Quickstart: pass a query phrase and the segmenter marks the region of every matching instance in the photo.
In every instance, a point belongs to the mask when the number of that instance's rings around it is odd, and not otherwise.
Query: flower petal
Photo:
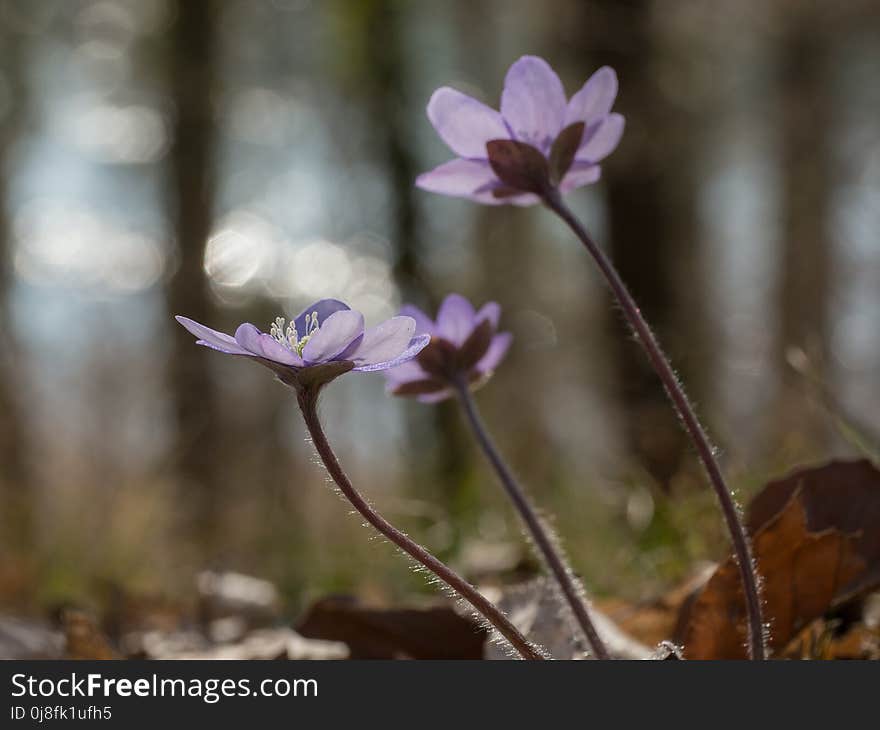
[[[384,370],[396,367],[413,359],[430,343],[431,339],[429,335],[416,335],[410,342],[407,348],[397,356],[387,362],[367,363],[354,367],[353,371],[368,372]]]
[[[596,164],[585,162],[575,162],[569,170],[559,187],[563,193],[569,192],[579,187],[597,182],[601,176],[601,167]]]
[[[475,310],[469,301],[461,295],[453,293],[448,295],[441,304],[437,315],[436,334],[454,345],[459,346],[468,338],[475,326]]]
[[[360,345],[351,353],[347,355],[346,359],[352,360],[358,365],[368,365],[389,361],[401,354],[408,346],[413,337],[417,322],[410,316],[397,316],[365,331]]]
[[[497,181],[491,185],[465,197],[475,202],[485,205],[497,206],[504,205],[529,206],[541,202],[540,198],[536,195],[532,193],[526,193],[507,195],[500,197],[494,194],[494,189],[504,187],[500,181]]]
[[[348,305],[336,299],[322,299],[305,308],[294,320],[297,333],[300,338],[306,335],[308,324],[305,319],[313,313],[317,313],[319,327],[332,314],[338,311],[344,311],[350,309]]]
[[[590,77],[579,91],[574,94],[568,103],[564,122],[565,126],[578,122],[583,122],[588,127],[609,113],[616,98],[618,90],[618,81],[616,73],[612,68],[606,66],[599,69]]]
[[[394,395],[403,396],[417,396],[427,394],[431,394],[447,390],[448,386],[444,381],[428,378],[420,380],[411,381],[393,386],[389,386],[386,390]]]
[[[622,136],[625,125],[625,120],[623,116],[613,112],[605,118],[591,133],[589,129],[585,131],[583,140],[576,156],[576,161],[597,162],[603,159],[616,148]]]
[[[520,207],[528,207],[542,202],[539,196],[532,193],[525,193],[499,199],[495,199],[490,203],[485,200],[480,196],[476,195],[471,197],[473,201],[485,204],[504,205],[512,205]]]
[[[193,335],[198,338],[198,343],[227,354],[244,355],[249,355],[250,353],[241,347],[232,336],[212,329],[193,320],[182,316],[176,316],[175,319],[179,323]]]
[[[497,302],[491,301],[485,304],[476,312],[475,319],[478,323],[483,320],[488,320],[491,324],[493,329],[497,329],[499,323],[501,312],[501,307]]]
[[[269,335],[260,331],[257,327],[250,323],[246,323],[239,326],[235,334],[235,341],[250,354],[281,364],[297,367],[303,367],[303,360],[296,354],[282,345]]]
[[[427,106],[427,116],[439,135],[452,151],[464,158],[485,158],[485,143],[492,139],[507,138],[509,133],[500,114],[478,100],[449,87],[442,87],[434,92]]]
[[[414,358],[396,367],[385,370],[385,375],[389,388],[395,387],[404,383],[419,381],[427,379],[431,377],[420,365]]]
[[[451,196],[462,197],[469,197],[481,189],[498,181],[488,162],[475,160],[454,159],[418,176],[416,180],[416,186],[428,191]]]
[[[446,389],[441,391],[430,393],[421,394],[417,396],[417,401],[424,403],[437,403],[447,399],[454,395],[454,391],[451,389]]]
[[[414,305],[407,304],[401,307],[399,314],[402,316],[408,316],[414,319],[416,323],[415,334],[433,334],[434,328],[434,322],[426,313]]]
[[[335,311],[327,317],[306,344],[302,351],[303,358],[307,364],[315,364],[332,360],[341,354],[356,340],[364,334],[364,319],[361,313],[348,309]]]
[[[501,115],[517,139],[535,146],[545,153],[562,128],[566,112],[566,96],[560,79],[545,60],[534,56],[523,56],[511,66],[507,73],[501,100]]]
[[[512,342],[512,334],[505,332],[494,335],[486,353],[474,368],[481,374],[488,374],[495,370],[505,356]]]

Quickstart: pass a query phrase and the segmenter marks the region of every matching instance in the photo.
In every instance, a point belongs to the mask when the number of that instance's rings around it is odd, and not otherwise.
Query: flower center
[[[300,356],[305,346],[319,329],[318,316],[316,311],[305,316],[306,332],[300,337],[293,320],[285,326],[285,318],[277,316],[270,326],[270,336],[285,347]]]

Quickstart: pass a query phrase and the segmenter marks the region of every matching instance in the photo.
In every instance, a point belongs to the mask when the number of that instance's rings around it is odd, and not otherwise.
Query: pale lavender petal
[[[241,347],[232,336],[209,328],[191,319],[181,316],[176,316],[175,319],[179,323],[192,334],[198,338],[197,344],[203,345],[227,354],[246,355],[251,354]]]
[[[524,56],[514,63],[507,72],[501,100],[501,114],[517,139],[533,145],[545,152],[562,128],[566,110],[566,96],[560,79],[545,60],[534,56]]]
[[[476,313],[475,320],[478,323],[484,320],[488,320],[491,324],[493,329],[497,329],[500,320],[501,308],[497,302],[488,302],[481,307]]]
[[[577,161],[597,162],[601,160],[613,151],[617,146],[623,134],[625,123],[624,117],[616,112],[607,116],[590,136],[586,135],[576,155]]]
[[[539,196],[530,193],[514,196],[504,201],[505,203],[521,207],[528,207],[543,202]]]
[[[482,374],[490,373],[496,369],[506,354],[512,342],[512,335],[506,332],[497,334],[493,337],[486,353],[474,368]]]
[[[413,359],[430,343],[431,339],[429,335],[418,335],[411,340],[408,347],[396,357],[389,361],[369,364],[360,365],[353,368],[354,371],[367,372],[385,370],[396,367]]]
[[[353,361],[359,366],[387,362],[393,359],[406,350],[413,337],[416,327],[416,322],[411,316],[397,316],[365,331],[361,343],[353,352],[346,355],[346,359]]]
[[[523,193],[499,198],[494,196],[492,192],[493,188],[502,186],[499,180],[490,186],[465,197],[475,202],[485,205],[499,206],[502,205],[513,205],[521,207],[530,206],[542,202],[540,198],[536,195],[531,193]]]
[[[515,196],[504,199],[503,204],[512,205],[519,207],[529,207],[541,203],[542,201],[537,195],[529,193]]]
[[[235,341],[250,354],[282,364],[298,367],[303,367],[303,360],[295,353],[282,345],[269,335],[262,332],[252,324],[246,323],[239,326],[235,334]]]
[[[402,316],[408,316],[414,319],[416,323],[415,334],[433,334],[434,328],[434,322],[426,313],[414,305],[407,304],[401,307],[399,314]]]
[[[317,313],[318,322],[319,326],[332,314],[338,311],[344,311],[350,309],[348,305],[336,299],[322,299],[305,308],[294,320],[298,335],[300,338],[308,334],[306,330],[307,326],[306,317],[311,317],[312,312]]]
[[[454,153],[466,158],[486,158],[486,142],[493,139],[509,138],[509,134],[499,113],[474,98],[448,87],[442,87],[434,92],[427,107],[427,115],[438,134]]]
[[[601,170],[600,166],[592,163],[584,162],[575,162],[571,167],[560,185],[560,189],[564,194],[577,188],[597,182],[601,176]]]
[[[427,379],[431,377],[421,366],[416,359],[412,359],[396,367],[385,370],[385,375],[390,389],[404,383],[419,381]]]
[[[309,340],[302,351],[303,359],[309,364],[313,364],[325,362],[332,360],[345,351],[353,342],[364,334],[364,319],[361,313],[347,309],[337,311],[329,315],[317,331]]]
[[[421,394],[416,397],[419,402],[430,404],[440,402],[449,398],[454,395],[454,390],[446,388],[446,389],[430,393]]]
[[[494,185],[489,187],[484,187],[469,195],[463,196],[474,202],[485,205],[494,206],[499,206],[512,204],[512,197],[497,198],[492,193],[492,188]],[[500,186],[500,180],[497,185]]]
[[[456,197],[469,197],[476,192],[498,181],[487,161],[454,159],[418,176],[416,180],[416,186],[428,191]]]
[[[467,299],[460,295],[454,293],[447,296],[441,304],[437,315],[436,334],[440,337],[457,346],[463,344],[475,327],[475,312],[473,307]]]
[[[618,81],[616,73],[612,68],[605,66],[596,71],[568,103],[563,127],[578,122],[583,122],[588,127],[609,113],[615,100],[618,90]]]

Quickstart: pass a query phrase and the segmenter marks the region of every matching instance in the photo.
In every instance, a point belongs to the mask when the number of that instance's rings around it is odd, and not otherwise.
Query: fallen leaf
[[[833,461],[824,466],[798,471],[782,479],[771,482],[750,502],[747,517],[747,529],[753,535],[788,503],[794,493],[798,492],[805,511],[807,528],[811,532],[819,532],[829,529],[836,529],[844,533],[855,535],[855,550],[865,563],[865,570],[852,578],[850,583],[842,587],[842,593],[853,595],[861,594],[880,584],[880,471],[867,459],[851,462]]]
[[[341,642],[348,645],[352,659],[482,659],[487,631],[474,620],[461,615],[447,605],[422,608],[390,609],[367,607],[348,597],[329,597],[316,602],[295,629],[303,637]]]
[[[714,563],[705,563],[684,581],[658,597],[634,603],[615,598],[596,599],[595,605],[602,611],[623,631],[638,641],[648,645],[658,646],[673,635],[682,606],[692,599],[696,592],[703,587],[718,565]]]
[[[746,521],[747,529],[753,537],[753,550],[762,578],[766,617],[770,623],[770,645],[778,654],[812,621],[880,585],[880,472],[867,460],[851,462],[835,461],[820,467],[801,470],[768,484],[750,503]],[[675,635],[677,640],[684,643],[687,658],[743,658],[745,630],[744,607],[736,566],[731,558],[720,566],[707,584],[682,606]]]
[[[546,578],[539,578],[529,582],[504,589],[496,604],[526,637],[546,650],[555,659],[588,659],[586,644],[574,622],[569,608],[563,602],[558,592]],[[651,657],[652,650],[626,633],[604,613],[593,605],[589,611],[596,629],[612,656],[621,659],[646,659]],[[505,659],[512,658],[507,645],[499,641],[487,643],[486,659]]]
[[[121,658],[117,651],[111,646],[109,641],[93,619],[86,611],[66,607],[61,613],[61,621],[65,637],[66,647],[65,646],[66,657],[70,659],[95,660],[112,660]]]

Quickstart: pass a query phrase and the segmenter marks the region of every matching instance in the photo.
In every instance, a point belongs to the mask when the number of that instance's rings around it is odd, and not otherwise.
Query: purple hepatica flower
[[[468,300],[457,294],[449,294],[438,309],[436,322],[419,309],[411,305],[404,306],[400,313],[415,320],[417,334],[431,336],[430,344],[421,351],[415,359],[385,371],[388,391],[397,395],[415,396],[422,402],[439,402],[453,395],[456,388],[483,382],[488,378],[504,357],[510,345],[512,337],[508,332],[497,333],[501,308],[496,302],[489,302],[476,311]]]
[[[430,341],[429,335],[415,334],[416,322],[409,316],[397,316],[365,331],[363,315],[337,300],[325,299],[315,303],[286,325],[284,318],[277,317],[267,334],[248,322],[240,325],[233,336],[216,331],[185,317],[177,316],[176,320],[198,339],[197,343],[226,354],[248,357],[273,370],[281,381],[297,389],[322,386],[339,375],[351,370],[363,372],[380,371],[406,363],[416,356]]]
[[[508,69],[501,99],[500,113],[471,97],[445,86],[434,92],[427,107],[428,118],[442,139],[459,157],[417,177],[416,185],[431,192],[470,199],[483,204],[533,205],[550,189],[557,189],[564,193],[598,181],[601,171],[598,163],[615,149],[623,133],[624,117],[610,111],[619,89],[614,69],[604,67],[595,72],[579,91],[567,101],[561,81],[546,61],[534,56],[523,56]]]

